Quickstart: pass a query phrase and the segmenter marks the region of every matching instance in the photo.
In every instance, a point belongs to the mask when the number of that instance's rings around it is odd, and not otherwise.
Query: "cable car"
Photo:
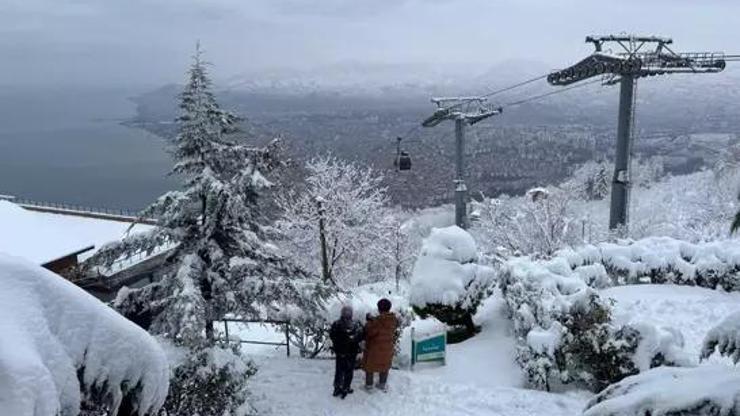
[[[410,170],[411,168],[411,158],[407,151],[401,151],[401,144],[402,138],[397,136],[397,149],[396,157],[394,161],[394,165],[399,171]]]
[[[410,170],[412,164],[410,155],[405,151],[401,151],[398,157],[398,167],[400,171]]]

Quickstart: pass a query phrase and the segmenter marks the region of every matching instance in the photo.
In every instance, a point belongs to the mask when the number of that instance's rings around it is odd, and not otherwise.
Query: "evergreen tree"
[[[214,323],[229,313],[250,318],[271,316],[288,306],[297,306],[299,310],[316,309],[319,296],[308,298],[306,288],[311,282],[306,275],[283,258],[275,245],[268,242],[269,228],[263,225],[257,203],[260,195],[271,183],[261,174],[277,167],[275,142],[264,148],[249,147],[234,140],[239,119],[229,112],[222,110],[216,102],[199,47],[188,73],[188,81],[180,97],[179,133],[171,146],[175,162],[173,173],[183,180],[183,189],[166,193],[141,213],[142,217],[156,219],[157,225],[152,231],[132,235],[99,251],[92,261],[108,265],[117,259],[142,250],[151,252],[167,243],[174,246],[168,254],[158,282],[137,290],[122,290],[115,304],[124,315],[146,315],[152,319],[149,330],[188,350],[188,356],[176,370],[172,392],[181,392],[173,395],[165,406],[171,414],[189,414],[198,409],[214,409],[212,414],[233,413],[244,406],[246,394],[242,384],[255,371],[250,362],[227,369],[214,367],[215,363],[240,360],[238,350],[221,346],[215,334]],[[202,379],[196,390],[191,390],[177,380],[190,384],[197,379]],[[185,396],[200,393],[202,398],[183,400]],[[235,375],[234,368],[244,369]]]

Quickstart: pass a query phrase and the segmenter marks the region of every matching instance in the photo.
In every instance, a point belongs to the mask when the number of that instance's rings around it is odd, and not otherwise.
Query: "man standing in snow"
[[[363,367],[366,373],[365,388],[370,391],[373,387],[374,377],[374,373],[379,373],[379,380],[376,387],[385,391],[389,372],[394,354],[395,337],[395,333],[398,323],[396,316],[390,312],[391,306],[391,302],[387,299],[383,298],[377,304],[379,315],[376,317],[368,317],[365,333],[366,341],[365,349],[363,357]]]
[[[353,319],[353,309],[349,306],[344,306],[341,311],[340,319],[334,322],[331,326],[329,333],[336,359],[334,382],[334,391],[333,396],[339,396],[343,399],[349,394],[353,392],[351,385],[358,353],[360,349],[359,344],[363,339],[363,329],[361,324],[357,321]]]

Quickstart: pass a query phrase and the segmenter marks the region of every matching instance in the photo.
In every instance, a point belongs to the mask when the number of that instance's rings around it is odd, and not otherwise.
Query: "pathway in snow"
[[[450,346],[447,367],[428,367],[414,371],[392,370],[387,394],[377,391],[368,393],[361,389],[363,373],[357,370],[354,383],[355,393],[342,400],[332,397],[333,361],[293,359],[275,356],[259,358],[260,370],[251,383],[256,405],[264,414],[292,416],[334,415],[391,416],[423,415],[428,416],[461,416],[465,415],[520,416],[542,415],[553,416],[581,414],[586,396],[555,394],[518,388],[522,383],[522,374],[514,362],[514,344],[508,333],[509,322],[502,315],[502,303],[495,300],[483,306],[477,320],[483,327],[483,333],[461,344]]]
[[[303,416],[358,415],[367,416],[408,416],[412,415],[441,416],[485,415],[496,416],[530,416],[534,415],[569,416],[580,414],[585,404],[584,398],[509,387],[483,387],[475,381],[486,374],[476,373],[470,375],[470,383],[455,382],[431,373],[424,372],[392,371],[389,381],[389,391],[385,393],[377,391],[368,393],[361,389],[361,371],[356,372],[354,384],[355,393],[342,400],[331,396],[332,389],[333,361],[273,358],[259,367],[259,372],[253,379],[251,386],[257,408],[266,415]]]

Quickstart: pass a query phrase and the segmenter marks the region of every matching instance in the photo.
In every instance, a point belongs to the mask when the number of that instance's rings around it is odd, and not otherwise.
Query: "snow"
[[[614,323],[629,324],[649,323],[666,331],[679,330],[683,341],[683,349],[696,363],[702,350],[703,341],[710,329],[729,315],[740,311],[740,293],[734,292],[730,293],[693,286],[663,285],[652,285],[647,284],[615,287],[600,291],[601,297],[614,299],[613,312]]]
[[[46,416],[55,414],[78,415],[81,395],[78,369],[85,388],[96,386],[109,393],[115,408],[123,397],[122,385],[141,386],[135,401],[142,413],[155,413],[165,400],[168,387],[169,370],[166,356],[156,340],[141,329],[71,283],[48,271],[23,259],[0,254],[0,373],[0,407],[6,415],[23,416]]]
[[[564,331],[564,329],[559,322],[553,322],[549,329],[544,329],[538,326],[535,327],[528,332],[526,336],[526,343],[533,350],[541,354],[545,354],[552,357],[560,344]]]
[[[44,213],[27,210],[9,201],[0,200],[0,252],[24,258],[38,264],[42,264],[87,247],[93,245],[100,247],[106,243],[121,238],[129,227],[128,223],[66,215]],[[135,231],[150,229],[145,225],[137,225]]]
[[[423,306],[427,304],[442,304],[451,306],[463,302],[472,283],[482,286],[491,285],[494,279],[494,269],[476,264],[478,257],[477,248],[472,236],[464,230],[456,226],[443,228],[433,228],[428,238],[424,240],[420,254],[415,264],[411,279],[410,298],[411,303],[418,306]]]
[[[740,241],[732,239],[695,243],[678,240],[668,237],[649,237],[635,241],[622,241],[615,243],[601,243],[594,245],[588,245],[574,249],[569,248],[558,251],[555,256],[566,259],[572,268],[580,268],[590,265],[602,265],[611,277],[613,284],[635,283],[641,281],[660,283],[665,282],[687,284],[696,284],[712,288],[718,285],[734,287],[737,271],[740,267]],[[601,271],[593,269],[584,274],[584,279],[598,281],[598,286],[604,286],[607,282]]]
[[[446,367],[438,364],[419,365],[412,371],[405,369],[391,370],[388,393],[375,391],[368,393],[362,390],[363,372],[357,371],[353,383],[354,393],[344,401],[330,397],[334,363],[328,360],[308,360],[282,357],[258,358],[259,371],[250,381],[256,407],[262,414],[291,416],[336,415],[391,416],[397,415],[454,416],[484,415],[497,416],[525,416],[537,415],[560,416],[579,414],[584,406],[588,396],[584,393],[555,394],[523,389],[524,379],[520,369],[514,362],[515,347],[510,320],[506,319],[504,304],[499,296],[494,296],[481,305],[474,321],[482,326],[482,332],[475,337],[460,344],[448,345]],[[432,318],[411,324],[420,331],[437,331],[442,324]],[[402,342],[402,350],[410,349],[410,341],[407,336]]]
[[[706,358],[712,355],[716,351],[723,355],[729,355],[736,364],[740,359],[740,312],[734,312],[726,317],[716,326],[710,330],[705,338],[702,350],[702,357]]]
[[[626,379],[609,387],[589,402],[588,409],[584,412],[584,416],[648,415],[655,416],[665,416],[679,414],[727,416],[740,414],[740,372],[721,366],[714,365],[691,368],[659,367]]]

